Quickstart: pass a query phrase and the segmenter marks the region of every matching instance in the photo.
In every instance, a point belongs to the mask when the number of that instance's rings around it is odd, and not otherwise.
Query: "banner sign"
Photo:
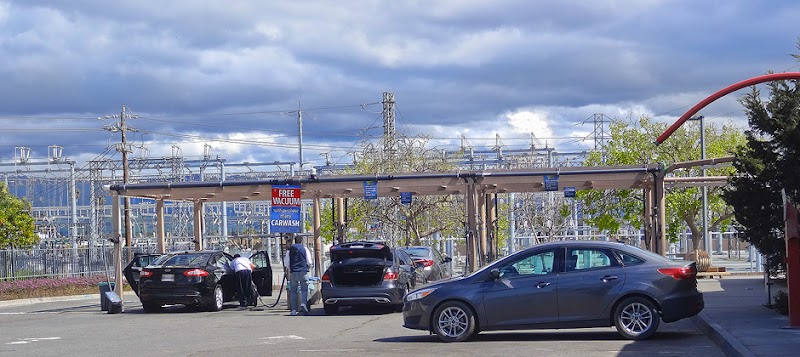
[[[558,191],[558,176],[556,175],[545,175],[544,178],[544,190],[547,191]]]
[[[302,232],[301,225],[301,208],[302,204],[301,197],[301,190],[300,186],[292,185],[274,185],[272,188],[272,204],[270,212],[270,232],[275,233],[298,233]]]
[[[378,198],[378,194],[377,181],[364,181],[364,199],[376,199]]]
[[[568,198],[572,198],[576,197],[576,189],[575,187],[571,187],[567,186],[569,187],[564,187],[564,197]]]
[[[400,192],[400,198],[401,204],[411,204],[412,202],[413,193],[411,192]]]

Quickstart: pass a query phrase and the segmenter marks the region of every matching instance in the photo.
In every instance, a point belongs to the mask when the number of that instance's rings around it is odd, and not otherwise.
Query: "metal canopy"
[[[400,192],[411,192],[415,195],[442,195],[465,194],[470,184],[475,184],[479,192],[491,193],[534,192],[545,191],[544,176],[556,175],[559,189],[574,186],[576,190],[599,189],[618,189],[641,188],[645,182],[653,182],[653,174],[664,170],[660,165],[641,165],[637,166],[576,167],[554,169],[461,171],[452,172],[387,174],[377,175],[351,175],[292,177],[284,179],[245,181],[118,184],[109,186],[110,190],[121,196],[140,197],[161,200],[185,200],[197,202],[270,201],[272,185],[300,185],[303,198],[364,197],[364,181],[376,181],[378,196],[399,196]]]

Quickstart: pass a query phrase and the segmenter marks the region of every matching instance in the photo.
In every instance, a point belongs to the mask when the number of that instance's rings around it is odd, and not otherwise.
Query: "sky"
[[[135,157],[159,158],[175,154],[198,159],[206,151],[229,162],[299,161],[298,110],[302,113],[303,160],[309,165],[348,164],[361,143],[383,136],[382,93],[394,93],[397,133],[408,136],[427,135],[431,146],[443,150],[459,150],[463,145],[489,150],[499,142],[506,150],[548,146],[563,151],[591,149],[596,113],[613,120],[646,115],[669,124],[702,99],[733,83],[769,72],[800,71],[800,63],[793,58],[800,36],[800,2],[735,0],[543,1],[528,0],[360,1],[264,1],[174,0],[168,1],[0,0],[0,161],[11,164],[25,146],[31,149],[30,159],[47,159],[50,145],[63,147],[63,156],[80,162],[121,157],[114,147],[122,135],[106,128],[118,122],[123,105],[131,116],[125,122],[138,131],[127,133]],[[746,89],[720,99],[701,112],[711,124],[747,124],[738,100]]]

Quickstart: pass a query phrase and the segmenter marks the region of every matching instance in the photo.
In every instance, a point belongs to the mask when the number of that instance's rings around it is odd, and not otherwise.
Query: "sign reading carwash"
[[[274,185],[272,188],[272,203],[270,213],[270,232],[275,233],[301,233],[301,191],[300,186],[292,185]]]

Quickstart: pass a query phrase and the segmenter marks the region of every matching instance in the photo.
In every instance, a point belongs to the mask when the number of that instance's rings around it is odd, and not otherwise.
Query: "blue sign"
[[[298,233],[302,232],[301,227],[301,212],[300,207],[272,206],[270,212],[270,232],[275,233]]]
[[[402,204],[411,204],[413,195],[412,192],[400,192],[400,199]]]
[[[575,187],[571,187],[567,186],[569,187],[564,187],[564,197],[569,198],[571,197],[572,198],[576,197],[576,189]]]
[[[547,191],[558,191],[558,176],[556,175],[545,175],[544,178],[544,190]]]
[[[377,181],[364,181],[364,199],[376,199],[378,198],[378,194]]]

